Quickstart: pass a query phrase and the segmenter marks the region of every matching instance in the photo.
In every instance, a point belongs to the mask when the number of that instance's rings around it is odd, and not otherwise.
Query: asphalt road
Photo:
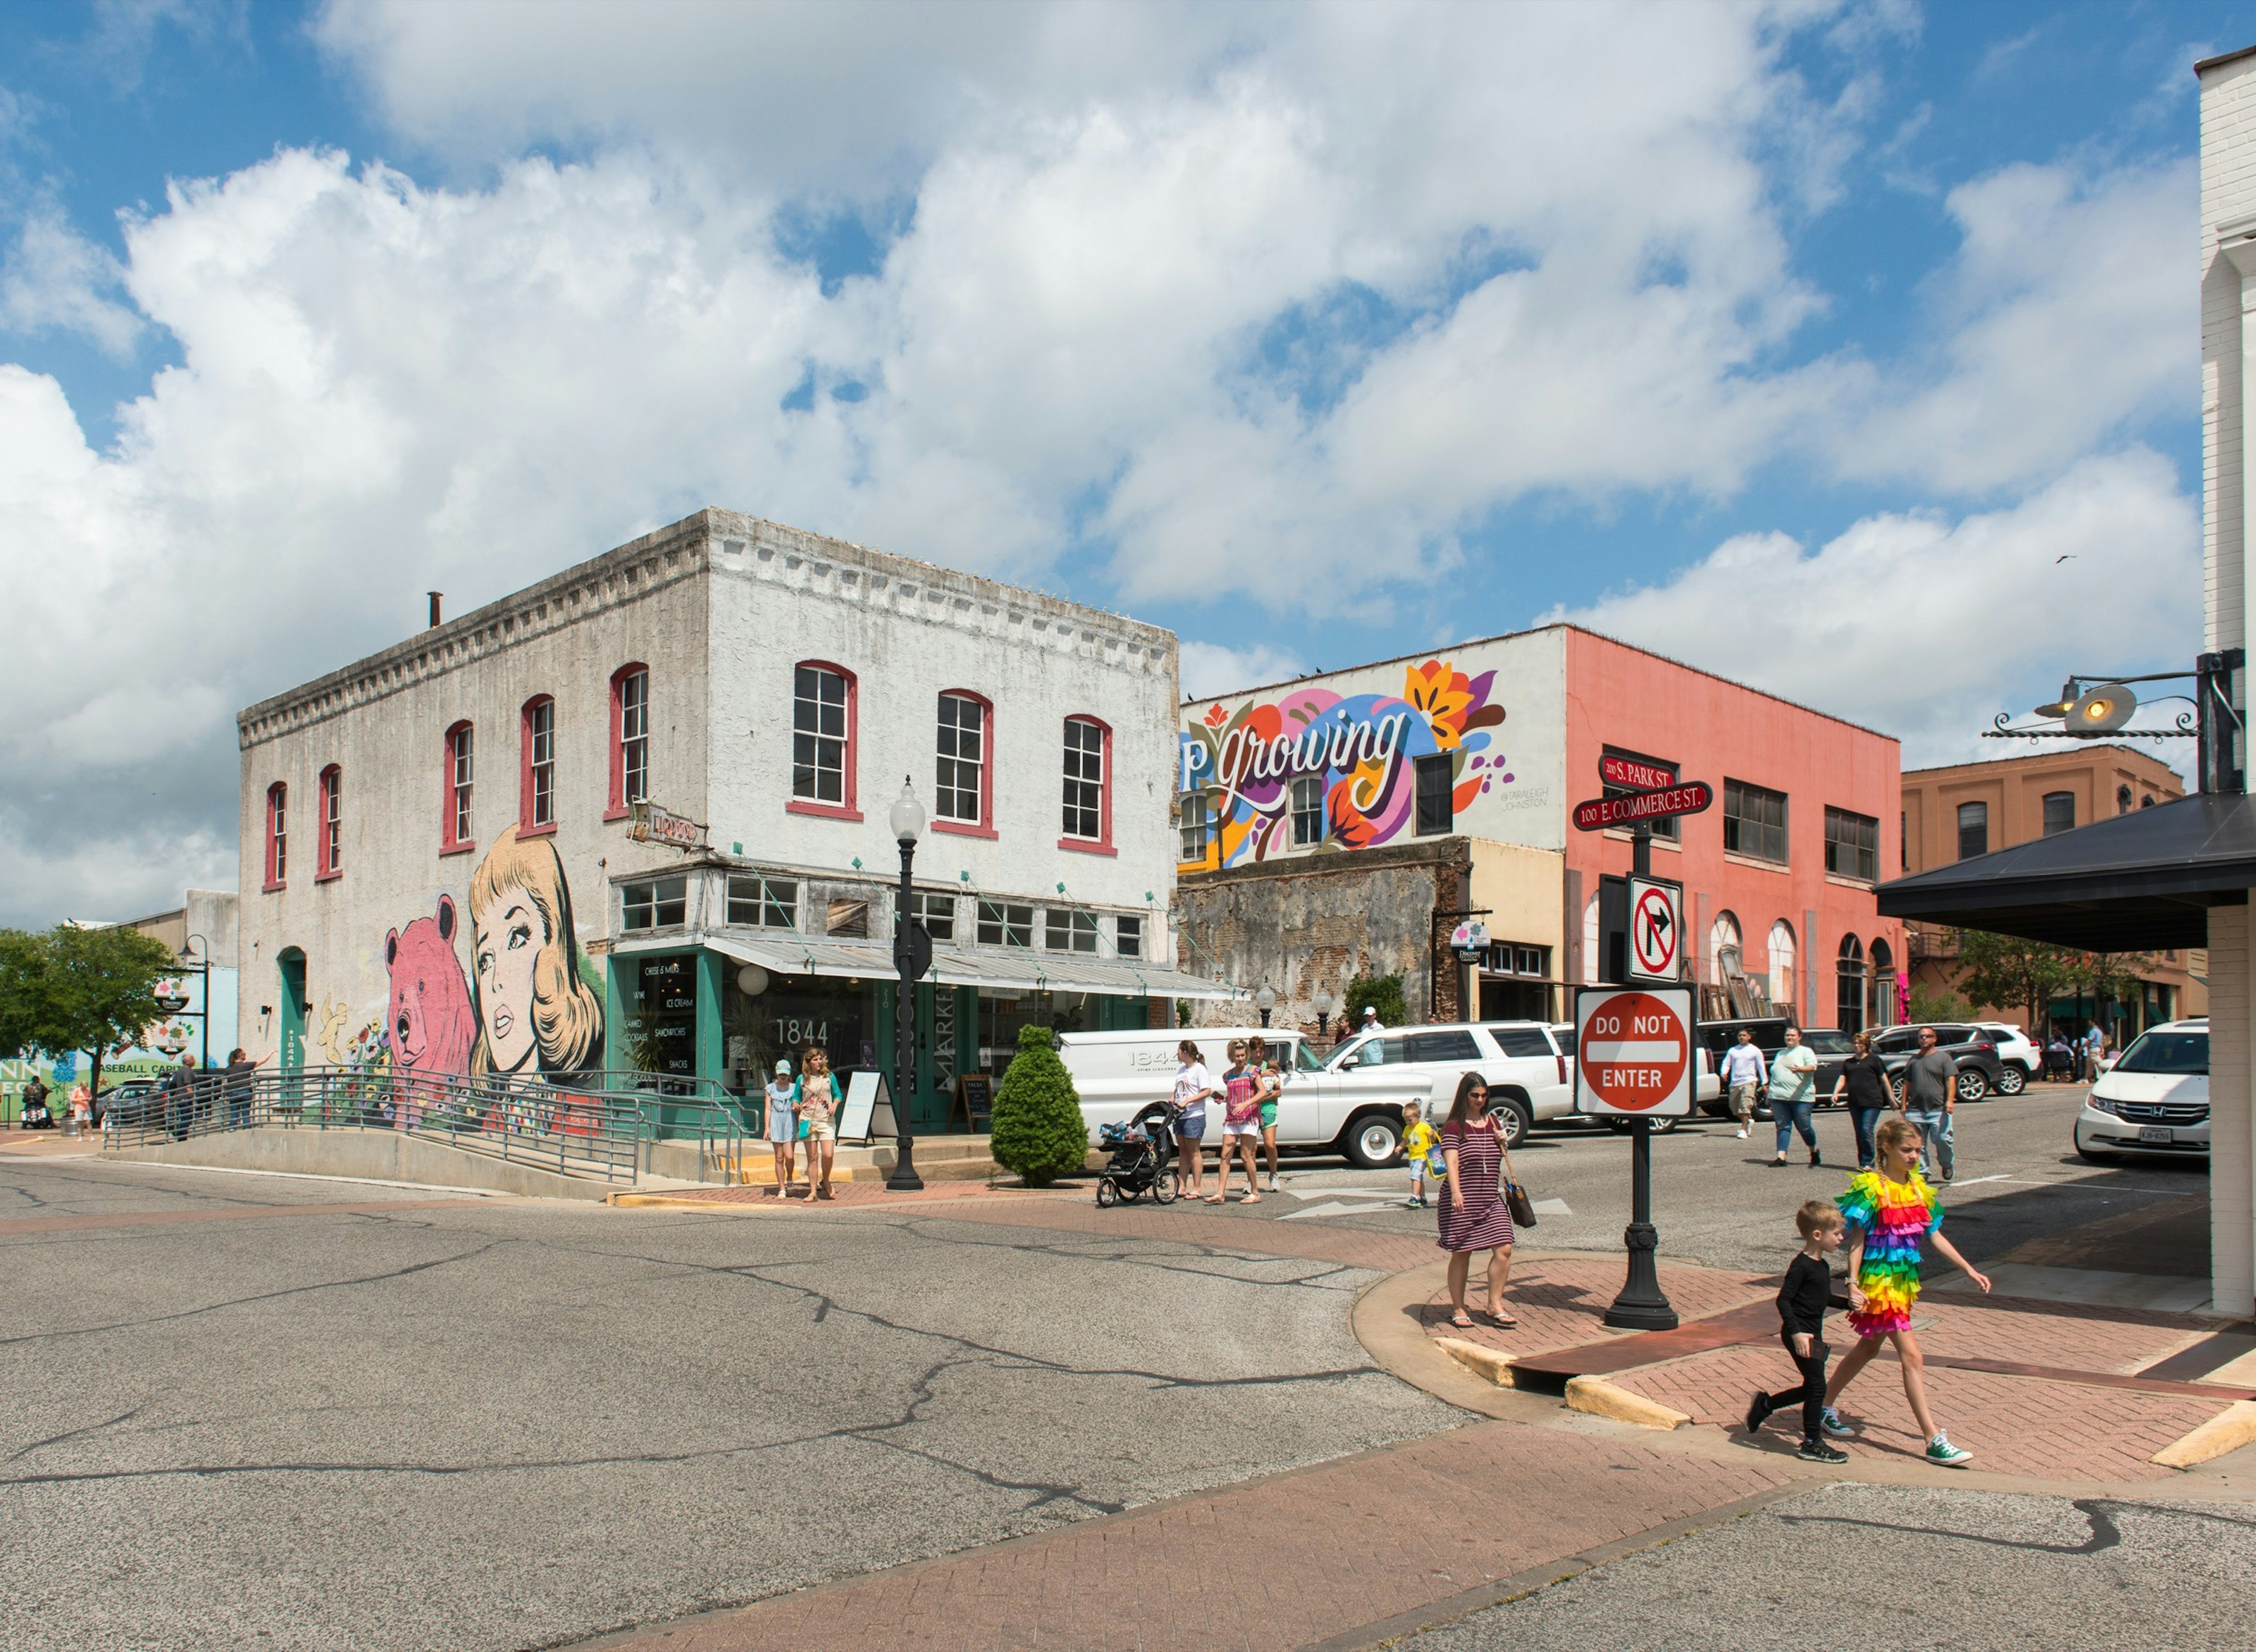
[[[2188,1648],[2248,1643],[2247,1579],[2256,1573],[2256,1512],[2250,1508],[2006,1496],[1960,1491],[1842,1485],[1794,1498],[1400,1642],[1402,1652],[1747,1652],[1747,1648],[1856,1648],[1949,1652],[2118,1652],[2126,1646]]]
[[[2175,1161],[2101,1168],[2076,1157],[2069,1134],[2083,1089],[2037,1084],[2021,1096],[1962,1106],[1956,1114],[1956,1183],[1942,1190],[1948,1232],[1978,1263],[2034,1238],[2207,1190],[2207,1167]],[[1758,1120],[1744,1141],[1723,1121],[1690,1123],[1653,1142],[1654,1217],[1664,1259],[1774,1272],[1797,1246],[1791,1214],[1804,1198],[1837,1197],[1856,1166],[1848,1113],[1826,1110],[1815,1119],[1823,1165],[1813,1169],[1797,1137],[1786,1168],[1773,1168],[1774,1126]],[[1538,1131],[1513,1157],[1519,1177],[1538,1202],[1539,1225],[1520,1237],[1528,1248],[1619,1251],[1630,1211],[1629,1139],[1599,1127],[1572,1126]],[[1285,1159],[1282,1197],[1241,1206],[1242,1175],[1227,1210],[1249,1218],[1335,1223],[1402,1232],[1434,1232],[1435,1212],[1399,1208],[1408,1185],[1407,1170],[1357,1171],[1333,1159]]]
[[[723,1216],[495,1200],[408,1209],[430,1193],[81,1161],[0,1159],[0,1644],[9,1648],[510,1648],[540,1646],[890,1564],[1454,1426],[1460,1415],[1373,1368],[1347,1326],[1353,1295],[1371,1275],[1334,1267],[888,1214]],[[51,1219],[147,1213],[159,1224],[56,1226]]]

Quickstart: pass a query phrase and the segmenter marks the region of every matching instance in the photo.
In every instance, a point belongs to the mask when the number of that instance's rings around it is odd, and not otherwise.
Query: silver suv
[[[1533,1020],[1447,1024],[1386,1030],[1358,1037],[1335,1053],[1325,1063],[1324,1073],[1336,1080],[1344,1099],[1362,1084],[1414,1077],[1428,1080],[1424,1103],[1428,1120],[1438,1125],[1446,1115],[1463,1073],[1476,1070],[1488,1084],[1493,1109],[1504,1122],[1506,1143],[1516,1147],[1534,1126],[1573,1113],[1573,1064],[1546,1024]]]

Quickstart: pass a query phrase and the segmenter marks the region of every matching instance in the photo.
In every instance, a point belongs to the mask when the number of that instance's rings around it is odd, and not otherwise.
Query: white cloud
[[[1668,580],[1554,614],[1902,738],[1907,766],[2009,756],[1978,737],[1999,710],[2021,711],[2052,695],[2069,671],[2189,667],[2201,646],[2199,513],[2161,456],[2141,448],[2082,460],[2057,481],[2009,508],[1950,519],[1935,512],[1893,512],[1864,519],[1812,553],[1783,533],[1739,535]]]
[[[1797,272],[1783,201],[1822,200],[1865,117],[1862,90],[1821,106],[1780,64],[1780,40],[1826,7],[546,5],[457,7],[331,0],[318,38],[399,129],[459,165],[454,187],[292,148],[220,180],[174,184],[162,210],[128,222],[122,267],[64,231],[10,263],[9,324],[75,328],[120,349],[144,324],[169,333],[178,354],[95,453],[53,380],[0,364],[0,580],[21,592],[0,754],[0,914],[39,912],[111,860],[123,879],[204,879],[233,814],[232,709],[398,639],[436,587],[457,612],[709,502],[983,571],[1063,585],[1094,542],[1124,600],[1243,592],[1273,612],[1334,611],[1449,569],[1468,525],[1531,495],[1604,510],[1625,495],[1728,498],[1780,457],[1985,490],[2055,472],[2160,395],[2151,329],[2121,325],[2154,289],[2149,268],[2113,244],[2155,231],[2137,180],[2001,174],[1953,198],[1968,247],[1935,288],[1936,356],[1898,368],[1794,352],[1824,298]],[[880,268],[834,288],[779,250],[780,221],[812,201],[909,201]],[[2088,512],[2146,533],[2189,514],[2151,455],[2084,463],[2007,519],[2085,486]],[[2015,568],[2014,535],[1906,515],[1852,530],[1928,576],[1922,535]],[[1184,647],[1187,686],[1287,675],[1298,662],[1258,645]],[[2022,362],[2018,342],[2063,325],[2093,334],[2083,378]],[[1988,612],[1946,614],[1965,683],[1979,686]],[[2032,227],[2081,251],[2034,274],[2013,253]],[[531,141],[585,146],[578,164],[521,157]],[[88,815],[156,822],[136,837],[81,829]]]
[[[1251,687],[1282,682],[1308,674],[1308,667],[1291,654],[1263,643],[1237,647],[1186,640],[1180,645],[1181,694],[1188,700],[1223,695]]]
[[[111,255],[83,239],[53,208],[42,208],[25,218],[0,270],[0,328],[28,335],[57,330],[84,334],[106,353],[121,360],[129,355],[142,327],[137,314],[108,295],[118,288],[123,272]]]

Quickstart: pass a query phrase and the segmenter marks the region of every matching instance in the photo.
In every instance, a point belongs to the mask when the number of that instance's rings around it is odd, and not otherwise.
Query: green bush
[[[1410,1019],[1403,992],[1400,974],[1374,978],[1357,978],[1350,981],[1344,991],[1341,1014],[1343,1025],[1351,1029],[1360,1025],[1364,1010],[1367,1006],[1376,1010],[1380,1023],[1391,1028],[1406,1026]]]
[[[1914,987],[1910,996],[1909,1021],[1914,1024],[1930,1022],[1956,1022],[1970,1020],[1974,1010],[1963,997],[1946,988],[1935,989],[1921,986]]]
[[[1071,1077],[1054,1047],[1052,1030],[1047,1027],[1030,1026],[1021,1029],[1018,1050],[993,1100],[991,1151],[995,1161],[1033,1187],[1047,1186],[1061,1175],[1082,1168],[1087,1150],[1087,1128]]]

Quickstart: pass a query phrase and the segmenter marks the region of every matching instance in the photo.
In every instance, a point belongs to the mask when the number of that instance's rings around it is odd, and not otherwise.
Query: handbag
[[[1503,1157],[1502,1190],[1514,1227],[1533,1227],[1538,1224],[1533,1201],[1524,1187],[1512,1176],[1508,1151]]]

